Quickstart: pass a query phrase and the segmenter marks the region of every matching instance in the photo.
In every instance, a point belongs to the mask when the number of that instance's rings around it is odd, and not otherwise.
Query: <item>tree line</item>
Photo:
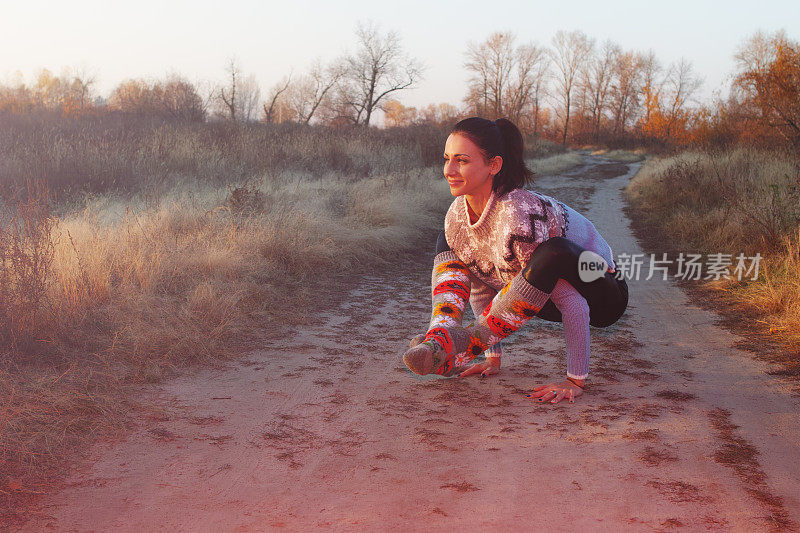
[[[527,134],[568,144],[653,145],[747,142],[796,146],[800,141],[800,44],[780,32],[766,34],[759,32],[742,42],[735,52],[736,66],[728,96],[701,104],[696,96],[704,81],[685,58],[664,66],[653,53],[627,50],[610,40],[599,43],[580,31],[558,31],[549,46],[519,42],[515,34],[495,32],[482,41],[469,43],[462,63],[470,78],[460,104],[438,103],[419,109],[401,104],[399,94],[422,80],[424,65],[405,54],[397,32],[383,32],[373,23],[358,23],[356,30],[356,50],[326,64],[317,59],[302,74],[289,73],[263,95],[254,75],[246,73],[234,57],[226,64],[224,81],[216,83],[193,83],[176,74],[161,80],[132,79],[121,82],[105,100],[94,94],[95,79],[78,70],[56,76],[44,70],[33,84],[0,85],[0,111],[24,112],[39,108],[57,109],[67,114],[109,110],[142,115],[158,115],[186,121],[222,120],[251,122],[373,126],[376,111],[382,111],[386,125],[400,127],[417,124],[447,125],[464,116],[509,117]]]
[[[625,50],[611,40],[599,43],[579,31],[555,33],[549,48],[533,43],[518,43],[515,34],[495,32],[482,42],[470,43],[466,52],[464,66],[470,75],[462,109],[452,116],[477,115],[489,118],[508,117],[529,134],[568,144],[600,144],[616,146],[756,143],[766,146],[782,145],[796,147],[800,144],[800,44],[781,31],[770,34],[759,32],[744,40],[735,51],[736,70],[727,96],[703,103],[696,98],[703,81],[686,58],[665,66],[652,51]],[[386,104],[387,124],[398,125],[430,120],[430,108],[419,111],[396,102]]]

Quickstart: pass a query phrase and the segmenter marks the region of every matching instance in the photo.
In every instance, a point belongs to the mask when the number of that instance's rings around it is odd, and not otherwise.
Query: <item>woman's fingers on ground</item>
[[[526,396],[532,399],[536,399],[540,402],[549,401],[552,403],[557,403],[566,398],[570,403],[574,403],[574,398],[580,396],[582,392],[569,388],[560,388],[553,384],[534,387],[532,393]]]
[[[500,371],[495,367],[493,366],[488,366],[484,371],[483,369],[482,376],[485,376],[484,377],[496,374]]]
[[[562,389],[556,392],[556,396],[552,399],[552,403],[557,403],[561,401],[567,394],[567,389]]]
[[[529,395],[534,398],[537,398],[547,393],[555,388],[555,384],[551,383],[534,387],[533,392]]]
[[[458,376],[463,377],[470,375],[480,372],[483,370],[483,366],[480,364],[475,364],[469,367]]]
[[[553,397],[553,393],[552,389],[543,389],[528,395],[530,398],[535,399],[541,402],[542,401],[548,400]]]

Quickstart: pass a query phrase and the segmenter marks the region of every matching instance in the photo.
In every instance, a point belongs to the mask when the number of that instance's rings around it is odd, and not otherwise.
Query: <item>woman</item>
[[[605,327],[617,321],[627,308],[628,294],[624,280],[616,279],[611,249],[590,221],[569,207],[547,196],[523,189],[532,174],[524,164],[522,135],[516,126],[505,118],[493,121],[473,116],[456,124],[445,143],[444,174],[455,198],[445,218],[445,230],[438,238],[432,276],[432,315],[427,335],[416,338],[403,358],[409,369],[420,375],[432,373],[447,375],[459,366],[486,351],[486,362],[472,365],[461,376],[478,373],[484,376],[498,372],[502,349],[500,341],[535,316],[552,321],[563,321],[567,355],[567,378],[563,381],[535,387],[532,397],[555,404],[567,397],[571,403],[583,392],[589,364],[589,325]],[[461,317],[468,298],[477,319],[473,324],[462,328]],[[578,267],[588,265],[587,259],[602,267],[599,272],[581,272]]]

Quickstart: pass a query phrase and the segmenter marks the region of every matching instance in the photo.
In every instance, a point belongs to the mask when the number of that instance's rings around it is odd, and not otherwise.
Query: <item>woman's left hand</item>
[[[534,399],[536,399],[540,402],[549,401],[554,404],[564,399],[568,399],[570,403],[574,403],[574,399],[583,394],[583,389],[568,380],[558,383],[552,383],[534,387],[532,394],[525,396]]]
[[[474,374],[480,373],[482,378],[491,375],[499,373],[500,365],[500,357],[495,358],[487,358],[485,362],[475,363],[459,374],[459,377],[463,377]]]

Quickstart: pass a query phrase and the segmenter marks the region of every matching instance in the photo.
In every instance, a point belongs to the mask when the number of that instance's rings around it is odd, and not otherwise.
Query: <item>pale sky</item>
[[[292,1],[201,0],[116,2],[112,0],[0,1],[0,80],[9,81],[18,70],[28,82],[42,67],[59,74],[65,67],[82,67],[97,76],[97,91],[105,97],[123,78],[161,78],[170,72],[179,72],[191,80],[222,81],[227,58],[235,55],[246,74],[254,74],[265,96],[271,86],[292,70],[301,74],[316,56],[326,62],[355,47],[355,22],[371,19],[383,30],[397,30],[406,51],[427,65],[423,81],[413,91],[404,91],[398,98],[406,105],[420,106],[440,102],[461,103],[468,75],[463,66],[468,42],[479,42],[495,31],[513,31],[519,43],[531,41],[548,46],[557,30],[581,30],[599,43],[610,38],[627,50],[652,50],[664,65],[685,56],[705,80],[700,96],[706,98],[723,86],[735,66],[732,57],[739,43],[756,31],[785,30],[790,38],[800,40],[800,0],[739,1],[673,0],[668,2],[583,0],[563,2],[530,0],[448,1],[417,0],[388,2],[378,0]]]

